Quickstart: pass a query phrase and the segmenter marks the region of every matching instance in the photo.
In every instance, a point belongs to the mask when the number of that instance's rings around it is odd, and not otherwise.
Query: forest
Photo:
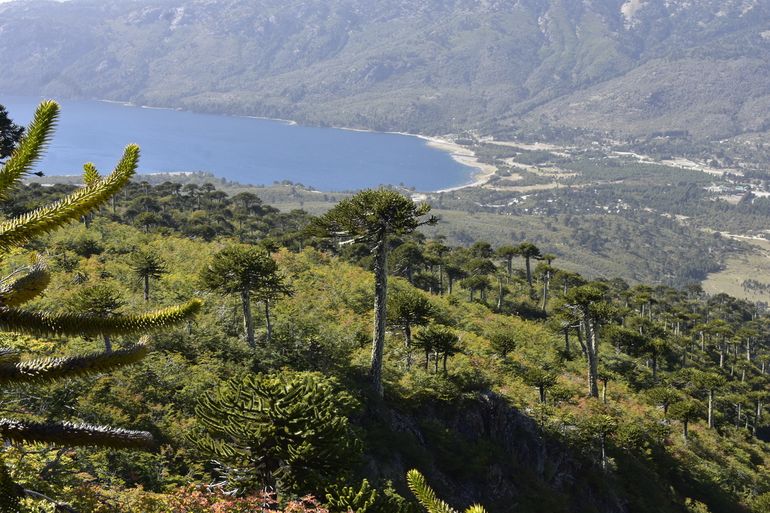
[[[141,149],[130,144],[110,175],[84,163],[82,184],[45,186],[24,183],[53,134],[59,106],[44,101],[30,126],[2,147],[0,244],[4,278],[0,281],[1,391],[0,511],[171,513],[268,511],[332,513],[500,512],[619,512],[770,512],[770,416],[764,411],[769,400],[770,317],[760,306],[723,295],[707,296],[697,284],[679,288],[629,283],[611,276],[591,280],[559,266],[560,259],[526,233],[516,243],[453,245],[431,232],[438,221],[430,207],[387,188],[357,192],[317,217],[300,210],[280,212],[252,193],[227,194],[212,185],[132,182]]]

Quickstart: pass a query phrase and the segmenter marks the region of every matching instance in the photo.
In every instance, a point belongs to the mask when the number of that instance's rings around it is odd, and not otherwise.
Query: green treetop
[[[153,252],[145,251],[140,251],[132,255],[131,268],[135,275],[143,281],[143,295],[145,301],[149,301],[150,289],[150,279],[158,279],[167,272],[165,264],[160,256]]]
[[[267,332],[267,341],[271,336],[270,302],[282,296],[291,294],[291,289],[278,272],[277,264],[265,250],[257,247],[241,245],[233,245],[225,248],[215,254],[208,266],[202,271],[201,280],[206,288],[226,294],[239,294],[241,298],[242,310],[247,343],[252,348],[256,347],[251,301],[255,299],[264,303]]]

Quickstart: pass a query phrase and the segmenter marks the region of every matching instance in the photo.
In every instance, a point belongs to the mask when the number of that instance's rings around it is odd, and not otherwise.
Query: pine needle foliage
[[[43,292],[51,279],[43,261],[37,260],[32,264],[0,280],[0,331],[14,332],[40,336],[59,335],[69,336],[130,335],[171,326],[191,318],[202,306],[199,300],[142,314],[104,316],[97,312],[79,311],[61,313],[27,310],[22,307]],[[129,144],[115,170],[103,179],[92,165],[85,165],[85,186],[59,201],[0,223],[0,257],[42,235],[91,213],[122,188],[135,173],[139,155],[139,146]],[[145,338],[139,344],[116,351],[77,356],[23,360],[17,352],[8,348],[0,348],[0,387],[9,387],[24,383],[38,383],[102,373],[141,360],[148,352]],[[66,446],[98,446],[112,448],[147,449],[154,447],[153,437],[147,432],[69,422],[40,422],[0,418],[0,436],[7,442],[56,444]],[[11,191],[32,168],[50,140],[59,112],[59,106],[53,101],[45,101],[38,107],[33,120],[10,157],[0,169],[0,199],[8,198]],[[23,494],[40,499],[41,494],[24,489],[14,483],[6,467],[0,462],[0,512],[18,511],[19,499]]]
[[[419,471],[412,469],[407,474],[407,483],[410,489],[423,507],[430,513],[459,513],[454,509],[438,497],[434,491],[428,484],[424,477]],[[487,513],[481,505],[475,504],[466,509],[464,513]]]

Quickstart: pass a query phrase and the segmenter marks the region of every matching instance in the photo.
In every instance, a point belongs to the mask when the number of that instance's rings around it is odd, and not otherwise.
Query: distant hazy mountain
[[[743,132],[770,130],[770,0],[94,0],[74,0],[66,3],[30,0],[0,4],[0,92],[125,100],[140,103],[298,119],[303,121],[385,129],[440,131],[524,123],[619,131],[634,134],[685,130],[697,138],[720,138]]]

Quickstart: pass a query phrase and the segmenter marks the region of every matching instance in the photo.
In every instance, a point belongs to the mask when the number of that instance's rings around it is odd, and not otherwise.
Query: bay
[[[424,139],[407,135],[304,126],[273,120],[197,113],[167,109],[146,108],[101,101],[59,101],[62,107],[58,128],[46,154],[37,167],[48,175],[80,175],[84,162],[93,162],[104,174],[112,169],[126,144],[135,142],[141,146],[139,173],[206,171],[227,179],[249,184],[266,184],[286,180],[329,191],[360,189],[384,184],[395,185],[403,184],[419,191],[433,191],[469,183],[475,170],[454,160],[449,153],[429,146]],[[12,119],[19,124],[29,122],[41,98],[0,95],[0,104],[5,105]]]

